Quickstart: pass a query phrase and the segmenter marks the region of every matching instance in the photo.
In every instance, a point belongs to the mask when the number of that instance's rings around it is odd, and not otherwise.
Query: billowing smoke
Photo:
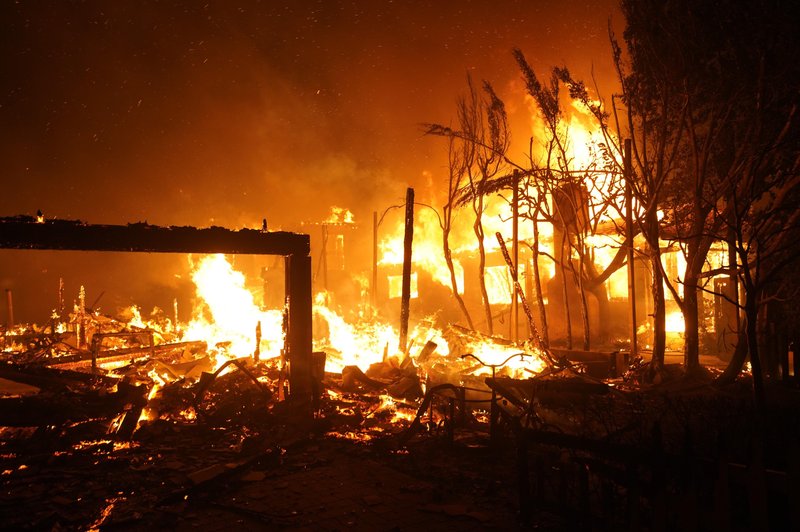
[[[115,224],[143,221],[159,225],[258,227],[266,217],[269,227],[304,231],[302,223],[324,218],[333,204],[351,209],[359,222],[368,222],[372,213],[402,201],[406,186],[418,187],[417,199],[435,203],[434,191],[447,173],[444,141],[422,136],[420,122],[452,123],[455,97],[464,90],[466,73],[491,81],[508,106],[511,120],[525,120],[527,112],[510,48],[520,46],[537,69],[567,63],[577,75],[588,78],[592,65],[599,80],[610,78],[606,26],[616,1],[597,3],[573,0],[552,7],[526,1],[451,3],[322,2],[308,0],[257,2],[157,2],[3,3],[0,10],[5,32],[0,42],[0,158],[3,162],[3,189],[0,195],[0,216],[42,211],[45,216]],[[85,264],[71,271],[64,262],[59,273],[68,278],[92,277]],[[165,282],[159,269],[138,272],[137,280]],[[14,270],[0,272],[4,280],[14,279]]]

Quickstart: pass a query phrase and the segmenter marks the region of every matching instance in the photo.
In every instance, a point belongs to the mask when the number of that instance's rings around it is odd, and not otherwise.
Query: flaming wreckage
[[[440,331],[427,322],[411,330],[406,350],[390,351],[398,338],[394,330],[373,322],[356,328],[313,297],[310,239],[306,234],[243,229],[95,225],[20,216],[0,220],[0,249],[201,254],[192,279],[228,294],[245,290],[224,255],[284,256],[285,295],[283,309],[262,311],[248,295],[220,311],[227,315],[252,306],[248,315],[236,315],[227,330],[220,333],[218,323],[179,323],[177,318],[119,319],[86,307],[83,289],[72,312],[65,312],[61,300],[48,325],[14,325],[10,291],[0,370],[0,422],[3,483],[1,502],[6,526],[94,528],[136,524],[164,524],[164,514],[189,500],[210,501],[220,510],[270,525],[323,527],[321,519],[296,508],[281,514],[278,499],[260,509],[235,502],[242,482],[261,480],[291,463],[304,470],[324,452],[301,442],[373,443],[394,459],[402,459],[412,446],[432,442],[451,457],[460,454],[453,449],[486,449],[496,456],[468,455],[446,477],[463,479],[463,469],[484,470],[489,482],[510,487],[516,511],[503,513],[495,499],[470,502],[478,509],[426,503],[418,523],[409,522],[414,508],[401,509],[408,525],[421,526],[457,519],[504,527],[541,518],[541,508],[569,509],[570,520],[601,520],[611,528],[683,517],[702,523],[736,514],[729,497],[703,510],[697,502],[703,489],[720,495],[738,480],[758,496],[770,482],[791,491],[784,477],[761,470],[763,483],[755,487],[735,464],[736,448],[720,453],[715,441],[704,441],[709,418],[696,414],[691,425],[663,414],[675,411],[677,399],[640,395],[625,389],[636,372],[624,354],[555,351],[542,345],[531,318],[532,339],[518,344],[451,325]],[[698,472],[709,468],[726,468],[724,482]],[[366,511],[382,504],[371,492],[362,496]],[[388,473],[373,463],[369,483]],[[94,479],[92,471],[115,478],[105,483]],[[672,467],[678,462],[694,473],[689,477]],[[499,456],[509,456],[511,467],[504,470]],[[696,399],[686,399],[685,408],[697,408]],[[751,523],[763,517],[753,510]],[[721,407],[705,404],[709,412]]]

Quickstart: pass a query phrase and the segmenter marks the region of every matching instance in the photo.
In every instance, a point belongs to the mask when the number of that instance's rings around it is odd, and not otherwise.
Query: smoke
[[[359,201],[402,195],[402,184],[418,184],[424,171],[441,173],[444,161],[442,145],[420,137],[417,123],[452,120],[455,95],[462,89],[465,71],[507,89],[518,76],[509,52],[512,46],[521,46],[542,69],[563,62],[578,62],[578,70],[607,59],[603,31],[609,10],[569,1],[559,10],[514,2],[498,6],[481,2],[454,8],[436,2],[413,5],[375,5],[371,3],[271,2],[267,3],[91,2],[3,5],[6,37],[2,42],[3,87],[0,114],[4,126],[2,156],[9,166],[9,188],[1,199],[0,211],[10,214],[42,208],[46,213],[101,223],[146,220],[157,224],[239,225],[257,222],[267,210],[280,226],[297,222],[296,204],[325,211],[328,196]]]
[[[142,221],[160,225],[259,227],[264,217],[272,229],[303,230],[303,222],[324,219],[333,204],[353,210],[358,223],[402,200],[407,186],[418,187],[417,200],[430,202],[446,175],[446,149],[441,139],[422,137],[418,123],[453,121],[455,96],[463,89],[466,72],[494,83],[513,118],[526,112],[519,96],[518,74],[509,50],[520,46],[538,69],[567,62],[578,75],[609,61],[604,27],[614,5],[572,0],[556,7],[521,1],[464,3],[434,2],[405,3],[288,1],[187,3],[179,1],[2,3],[0,11],[5,31],[0,44],[0,157],[4,162],[4,183],[0,201],[0,216],[43,211],[45,216],[115,224]],[[141,277],[156,280],[157,272],[139,272]],[[601,79],[611,69],[595,68]]]

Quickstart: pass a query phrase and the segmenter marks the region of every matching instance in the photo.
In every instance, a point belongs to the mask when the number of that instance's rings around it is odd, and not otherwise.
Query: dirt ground
[[[24,450],[7,445],[2,458],[2,489],[0,507],[3,528],[47,530],[143,530],[150,529],[201,530],[261,529],[272,530],[513,530],[519,528],[513,458],[507,449],[491,450],[483,434],[463,434],[452,445],[436,434],[423,435],[402,449],[394,448],[392,435],[364,441],[329,434],[303,434],[291,427],[282,427],[273,435],[195,426],[154,425],[130,445],[98,440],[65,450],[67,441],[52,442],[45,433],[28,435]],[[564,530],[558,517],[544,513],[534,515],[534,529]],[[81,437],[89,436],[86,426]]]
[[[449,432],[447,425],[428,421],[412,434],[407,430],[419,403],[397,401],[392,409],[383,409],[384,398],[378,393],[326,393],[315,416],[302,415],[289,403],[259,393],[243,376],[234,374],[218,394],[206,400],[201,418],[161,418],[141,424],[130,440],[109,436],[109,417],[45,426],[0,429],[0,528],[19,530],[326,530],[573,530],[599,508],[610,508],[607,499],[588,498],[595,509],[579,517],[571,510],[553,508],[539,502],[544,499],[565,499],[556,482],[534,490],[537,502],[526,526],[520,524],[518,455],[511,436],[491,441],[485,415]],[[794,471],[800,402],[796,387],[771,386],[762,429],[755,431],[747,381],[721,391],[706,384],[677,379],[650,391],[616,392],[578,401],[558,393],[553,404],[539,403],[541,422],[562,432],[571,427],[576,434],[613,435],[615,442],[650,447],[656,423],[663,453],[680,457],[710,457],[748,468],[756,440],[761,447],[761,474],[788,484],[780,493],[795,493],[794,475],[766,471]],[[664,500],[683,506],[685,486],[699,490],[715,480],[668,471],[671,480]],[[573,471],[586,471],[588,461],[576,461],[551,445],[544,466],[557,481]],[[179,396],[162,398],[163,412],[182,408]],[[611,497],[602,476],[593,479],[592,492]],[[612,530],[623,520],[610,516],[600,528]],[[740,490],[745,500],[755,492],[746,478]],[[609,468],[596,459],[591,467],[603,472]],[[735,504],[724,515],[738,515]],[[795,506],[783,503],[784,513]],[[775,498],[772,489],[761,494]]]

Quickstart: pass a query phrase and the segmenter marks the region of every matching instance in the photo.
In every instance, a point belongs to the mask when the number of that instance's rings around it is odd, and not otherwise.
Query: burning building
[[[789,521],[797,493],[795,384],[791,343],[797,283],[792,274],[798,230],[797,75],[793,60],[797,18],[783,3],[635,2],[587,8],[584,3],[296,3],[9,3],[0,7],[5,25],[0,107],[5,178],[0,203],[5,213],[45,211],[49,215],[0,219],[0,279],[6,292],[0,373],[0,520],[6,528],[60,529],[229,527],[397,529],[523,528],[557,513],[565,529],[753,528]],[[90,225],[56,218],[80,218],[102,223],[150,218],[160,224]]]

